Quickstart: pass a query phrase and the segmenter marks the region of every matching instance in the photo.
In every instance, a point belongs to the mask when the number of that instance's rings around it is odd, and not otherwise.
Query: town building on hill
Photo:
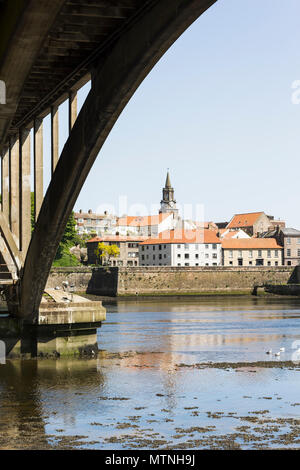
[[[106,212],[103,214],[97,214],[92,212],[92,210],[88,210],[88,212],[83,212],[81,209],[79,212],[75,212],[74,216],[76,223],[75,229],[79,235],[94,233],[98,235],[106,234],[110,234],[114,232],[116,224],[117,217],[113,215]]]
[[[283,245],[284,253],[284,264],[287,266],[296,266],[300,264],[300,231],[292,228],[284,228],[280,230],[279,241]]]
[[[205,230],[172,230],[160,233],[157,237],[148,239],[139,245],[139,260],[140,266],[204,266],[220,266],[222,261],[221,246],[221,242],[215,231]]]
[[[143,241],[145,241],[146,237],[132,236],[110,235],[112,236],[95,237],[87,241],[87,248],[88,264],[95,264],[102,265],[102,259],[97,258],[95,251],[97,248],[99,243],[103,243],[107,245],[115,245],[119,248],[120,252],[119,257],[112,259],[110,265],[113,266],[139,266],[139,244]]]
[[[172,213],[159,213],[161,214],[146,216],[127,216],[119,218],[117,224],[116,229],[116,233],[123,235],[136,235],[149,237],[158,235],[160,232],[174,228],[174,217]]]
[[[270,224],[270,220],[264,212],[256,212],[250,213],[238,214],[234,215],[230,222],[228,224],[226,228],[232,230],[241,229],[245,231],[248,235],[256,237],[258,234],[263,232],[269,229]]]
[[[222,240],[223,264],[225,266],[283,266],[283,247],[273,238],[245,238],[243,239],[226,239]]]
[[[273,216],[268,216],[263,212],[254,212],[252,213],[235,214],[231,220],[226,227],[227,229],[232,230],[241,229],[245,231],[249,235],[252,237],[260,236],[262,233],[274,228],[276,223],[282,226],[286,225],[284,221],[276,221]]]
[[[296,229],[292,228],[281,228],[278,226],[274,229],[266,232],[262,234],[262,238],[275,238],[278,244],[282,245],[283,249],[283,262],[285,266],[298,266],[300,263],[300,231]]]

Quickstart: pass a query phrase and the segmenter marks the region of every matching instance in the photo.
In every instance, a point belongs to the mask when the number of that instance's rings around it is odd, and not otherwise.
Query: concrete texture
[[[88,354],[97,352],[97,342],[96,329],[102,326],[102,321],[106,321],[106,310],[100,301],[90,301],[77,295],[73,295],[73,302],[68,302],[64,301],[66,293],[52,289],[48,289],[48,298],[43,301],[40,306],[38,323],[35,325],[27,325],[21,320],[4,315],[0,315],[0,338],[6,343],[7,357],[20,357],[18,356],[34,357],[42,355],[52,355],[56,356]]]

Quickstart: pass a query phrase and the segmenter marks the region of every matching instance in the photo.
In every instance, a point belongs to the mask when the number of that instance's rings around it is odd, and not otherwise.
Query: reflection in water
[[[278,360],[288,360],[292,353],[292,342],[299,337],[300,331],[298,325],[300,314],[300,301],[296,299],[273,299],[269,300],[256,298],[210,299],[183,299],[173,300],[167,299],[159,302],[141,301],[130,302],[120,301],[107,305],[107,320],[99,335],[99,341],[100,347],[109,351],[125,351],[162,352],[166,353],[166,364],[191,361],[205,362],[210,361],[216,362],[225,361],[244,361],[249,362],[275,359],[265,355],[266,350],[285,347],[286,351]]]
[[[277,442],[281,426],[286,436],[291,425],[295,441],[285,445],[297,445],[296,435],[300,440],[300,385],[297,368],[277,367],[275,359],[264,354],[267,349],[278,350],[282,345],[287,349],[278,359],[278,366],[291,359],[292,341],[299,338],[300,302],[296,300],[219,299],[195,299],[151,301],[119,301],[107,305],[107,320],[97,334],[101,351],[97,359],[85,360],[50,359],[15,361],[0,366],[0,448],[73,448],[80,447],[106,449],[137,448],[165,448],[222,447],[222,436],[233,433],[230,439],[245,448],[255,448],[261,445],[279,447],[284,444],[283,438]],[[237,369],[230,367],[228,363],[273,361],[272,367],[246,365]],[[226,363],[223,368],[198,368],[199,362]],[[266,423],[279,429],[271,436],[265,433]],[[250,437],[239,434],[245,425],[249,426]],[[181,430],[198,429],[193,436]],[[257,436],[261,427],[265,442]]]

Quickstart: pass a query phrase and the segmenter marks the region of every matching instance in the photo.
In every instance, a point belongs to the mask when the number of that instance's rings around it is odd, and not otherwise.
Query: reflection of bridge
[[[1,175],[2,209],[0,216],[0,248],[2,255],[0,262],[6,264],[11,273],[10,283],[6,282],[4,288],[10,312],[30,322],[36,320],[39,306],[50,268],[67,221],[81,188],[98,153],[119,115],[137,88],[163,54],[188,27],[196,19],[217,0],[51,0],[51,2],[38,0],[1,0],[0,5],[0,79],[6,83],[6,105],[0,105],[0,149],[2,157]],[[45,197],[43,191],[43,118],[51,114],[51,154],[52,176]],[[58,136],[59,125],[58,106],[66,100],[69,104],[69,137],[59,157]],[[31,237],[30,211],[31,173],[30,167],[31,152],[31,133],[33,137],[33,168],[35,229]],[[91,90],[78,116],[76,106],[78,89],[91,78]]]

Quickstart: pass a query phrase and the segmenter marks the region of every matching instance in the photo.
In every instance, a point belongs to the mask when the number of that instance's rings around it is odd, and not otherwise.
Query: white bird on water
[[[284,346],[283,348],[282,346],[280,349],[281,352],[284,352],[285,350]]]
[[[276,356],[280,356],[280,352],[276,352],[275,355]]]

